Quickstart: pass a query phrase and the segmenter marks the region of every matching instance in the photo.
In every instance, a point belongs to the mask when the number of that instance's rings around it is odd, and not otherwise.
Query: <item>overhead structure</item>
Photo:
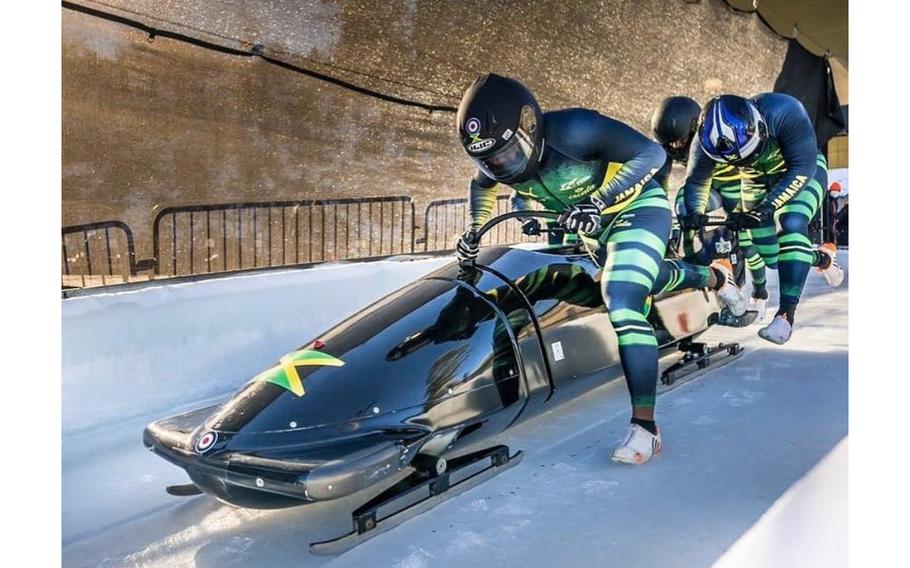
[[[848,0],[817,0],[794,2],[790,0],[726,0],[727,4],[734,9],[741,12],[754,13],[767,25],[779,35],[796,40],[808,50],[817,55],[828,53],[831,57],[840,59],[846,67],[848,59]]]
[[[781,37],[795,40],[808,51],[819,56],[828,55],[839,99],[842,104],[848,104],[848,0],[815,0],[795,2],[791,0],[724,0],[732,9],[738,12],[754,14],[769,28]]]

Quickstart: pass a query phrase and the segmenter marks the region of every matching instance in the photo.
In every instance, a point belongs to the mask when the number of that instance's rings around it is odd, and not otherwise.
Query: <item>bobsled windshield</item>
[[[251,381],[216,411],[206,422],[207,428],[224,432],[258,433],[335,426],[343,433],[369,428],[373,420],[410,408],[416,412],[401,413],[400,420],[405,420],[430,408],[439,400],[478,389],[497,386],[497,380],[518,375],[518,367],[509,334],[491,306],[473,290],[446,280],[428,279],[414,283],[356,315],[322,336],[318,351],[311,345],[286,356],[274,367]]]

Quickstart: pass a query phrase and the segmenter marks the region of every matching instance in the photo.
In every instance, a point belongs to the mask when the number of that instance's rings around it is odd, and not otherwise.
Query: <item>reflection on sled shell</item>
[[[288,361],[299,379],[299,395],[281,381],[251,380],[221,406],[200,409],[151,423],[144,431],[144,445],[185,470],[197,486],[221,500],[242,507],[277,508],[342,497],[366,488],[392,485],[425,460],[414,461],[417,454],[449,458],[465,453],[494,434],[621,375],[616,338],[602,302],[595,263],[565,247],[538,251],[504,247],[483,248],[475,270],[463,271],[454,262],[373,304],[302,347]],[[702,333],[716,320],[718,309],[713,293],[688,291],[655,300],[649,316],[662,349],[673,349],[679,340]],[[308,353],[324,354],[335,366],[311,363]]]

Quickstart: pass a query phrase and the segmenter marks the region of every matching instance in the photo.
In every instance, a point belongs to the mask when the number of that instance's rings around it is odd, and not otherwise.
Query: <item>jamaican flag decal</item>
[[[282,356],[278,364],[254,377],[252,381],[266,381],[286,389],[298,396],[302,396],[306,393],[297,370],[297,366],[330,366],[339,367],[344,365],[343,361],[329,354],[309,349],[305,349]]]

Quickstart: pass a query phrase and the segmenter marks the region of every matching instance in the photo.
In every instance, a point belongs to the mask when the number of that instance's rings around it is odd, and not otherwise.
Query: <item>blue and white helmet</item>
[[[731,95],[723,95],[714,98],[706,105],[701,117],[698,134],[700,144],[705,153],[715,161],[735,165],[746,165],[758,158],[764,150],[768,139],[768,128],[764,119],[753,101],[742,97]]]

